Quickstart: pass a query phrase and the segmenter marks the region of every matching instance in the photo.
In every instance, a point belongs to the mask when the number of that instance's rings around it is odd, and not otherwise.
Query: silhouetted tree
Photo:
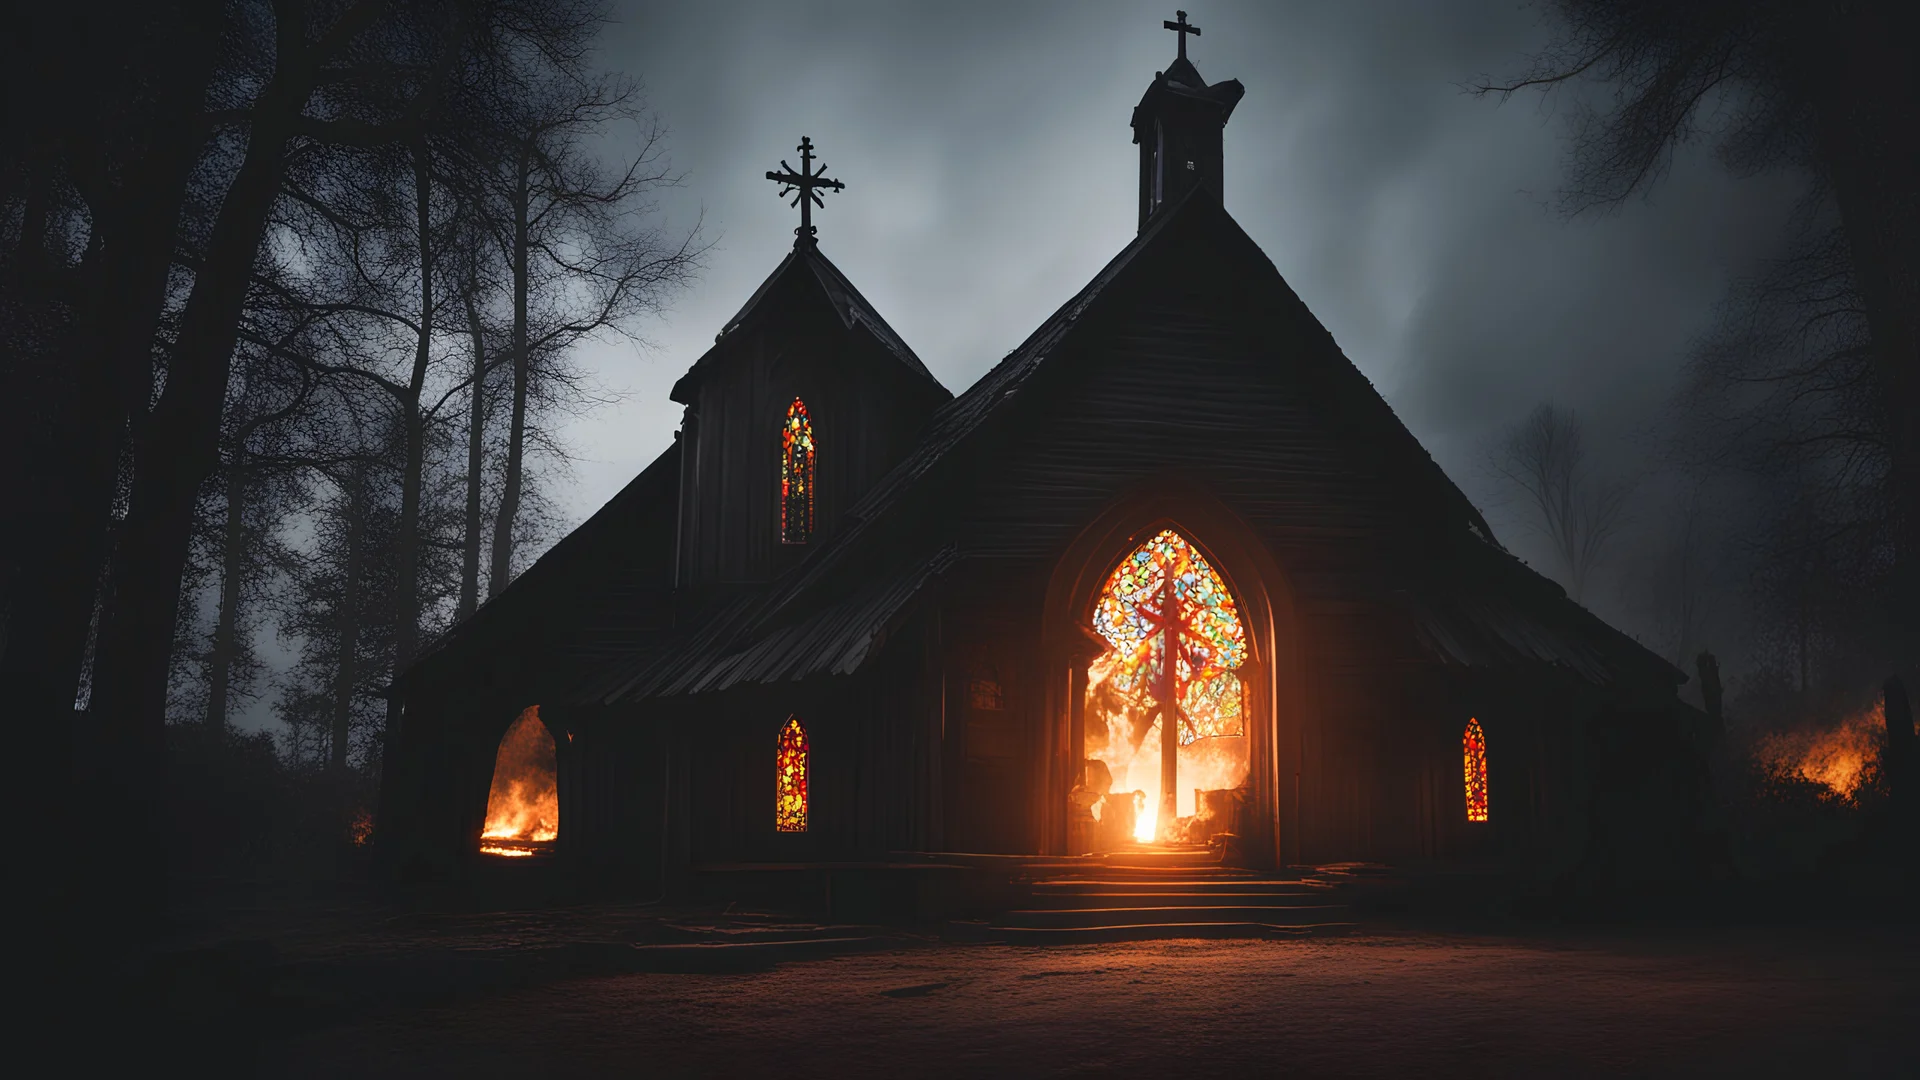
[[[1804,168],[1832,195],[1847,263],[1870,339],[1865,373],[1883,406],[1889,504],[1896,565],[1891,582],[1897,612],[1910,625],[1920,617],[1920,67],[1912,61],[1911,6],[1894,0],[1823,3],[1806,0],[1727,0],[1679,4],[1642,0],[1556,0],[1563,34],[1521,79],[1481,89],[1501,94],[1588,77],[1606,81],[1615,91],[1609,108],[1576,111],[1567,204],[1571,210],[1614,206],[1660,180],[1677,146],[1701,136],[1715,139],[1728,165],[1746,173],[1783,166]]]
[[[1529,523],[1547,537],[1566,575],[1569,593],[1576,602],[1584,599],[1593,571],[1601,562],[1622,524],[1629,487],[1623,482],[1596,474],[1587,460],[1583,429],[1576,413],[1543,403],[1502,435],[1489,456],[1490,471],[1522,494],[1531,512]]]
[[[543,395],[551,404],[580,389],[564,361],[577,341],[605,332],[629,334],[634,317],[657,312],[673,290],[687,282],[700,265],[697,230],[671,237],[653,213],[652,197],[658,189],[677,183],[664,158],[663,127],[638,109],[638,84],[615,76],[588,83],[560,75],[545,82],[510,120],[493,193],[491,230],[506,263],[511,305],[508,345],[511,379],[504,479],[491,545],[488,596],[496,594],[510,581],[523,492],[530,403]],[[592,149],[619,123],[632,124],[638,147],[624,161],[609,164]]]

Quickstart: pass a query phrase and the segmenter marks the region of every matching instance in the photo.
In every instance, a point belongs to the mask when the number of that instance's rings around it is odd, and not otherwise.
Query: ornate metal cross
[[[1201,34],[1201,28],[1187,23],[1187,13],[1182,10],[1177,12],[1177,21],[1163,21],[1163,27],[1178,34],[1178,59],[1186,59],[1186,52],[1187,36],[1190,34],[1197,37]]]
[[[782,198],[797,192],[792,204],[801,208],[801,225],[795,231],[800,243],[811,243],[817,231],[811,221],[811,208],[816,205],[825,208],[819,193],[821,189],[840,191],[844,189],[844,183],[823,176],[825,169],[823,163],[817,171],[813,169],[813,147],[808,137],[804,136],[797,149],[802,157],[802,168],[797,172],[783,160],[781,172],[767,171],[765,177],[783,185],[779,193]]]

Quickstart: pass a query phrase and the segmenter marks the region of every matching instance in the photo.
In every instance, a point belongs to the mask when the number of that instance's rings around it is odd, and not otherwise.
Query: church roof
[[[627,657],[671,626],[671,530],[677,504],[680,447],[676,441],[589,518],[562,538],[505,588],[456,625],[395,680],[397,688],[446,663],[471,660],[481,667],[494,667],[492,656],[514,657],[526,645],[538,642],[542,664],[562,663],[568,670],[545,670],[541,675],[562,685],[614,659]]]
[[[918,446],[849,511],[849,528],[791,573],[737,603],[676,647],[634,655],[581,685],[582,698],[607,702],[720,690],[732,685],[796,680],[816,675],[852,673],[874,654],[921,591],[965,556],[950,540],[908,527],[921,506],[907,498],[1020,398],[1034,377],[1097,312],[1118,281],[1175,227],[1206,227],[1260,261],[1292,304],[1326,342],[1311,377],[1330,407],[1351,418],[1356,432],[1384,455],[1403,488],[1423,489],[1445,506],[1457,535],[1446,543],[1448,570],[1430,580],[1398,583],[1381,598],[1410,617],[1423,644],[1442,661],[1476,668],[1542,663],[1563,667],[1604,686],[1629,671],[1656,671],[1678,683],[1685,675],[1567,598],[1561,589],[1500,548],[1487,524],[1281,279],[1271,263],[1204,189],[1198,189],[1159,216],[997,366],[935,414]]]
[[[716,336],[716,348],[705,353],[673,387],[671,399],[686,403],[692,382],[710,365],[724,340],[758,315],[766,298],[793,275],[804,275],[803,280],[816,284],[845,328],[863,328],[912,372],[939,386],[937,379],[904,341],[813,241],[798,242],[733,317],[726,322]]]

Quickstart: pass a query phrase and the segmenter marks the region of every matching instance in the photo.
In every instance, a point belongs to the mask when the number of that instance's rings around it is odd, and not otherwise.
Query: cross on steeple
[[[1186,60],[1187,35],[1197,36],[1201,35],[1201,28],[1187,23],[1187,13],[1182,10],[1177,12],[1177,21],[1163,21],[1163,27],[1178,34],[1178,59]]]
[[[840,191],[844,189],[844,183],[823,176],[825,169],[823,163],[817,171],[813,169],[813,147],[808,137],[804,136],[797,149],[802,157],[802,168],[797,172],[782,159],[780,172],[768,171],[765,178],[783,184],[779,194],[783,198],[797,191],[792,204],[801,208],[801,225],[796,230],[796,246],[813,244],[816,231],[811,222],[811,208],[816,205],[825,208],[818,189]]]

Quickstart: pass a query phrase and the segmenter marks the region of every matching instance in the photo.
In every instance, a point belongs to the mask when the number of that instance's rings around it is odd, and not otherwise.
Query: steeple
[[[1218,199],[1223,197],[1223,128],[1245,89],[1236,79],[1208,86],[1186,54],[1187,36],[1200,36],[1201,29],[1187,22],[1187,12],[1179,11],[1176,21],[1164,21],[1163,26],[1179,35],[1176,59],[1165,72],[1158,72],[1132,114],[1133,141],[1140,146],[1139,228],[1144,230],[1158,208],[1174,203],[1195,187],[1204,186]]]

